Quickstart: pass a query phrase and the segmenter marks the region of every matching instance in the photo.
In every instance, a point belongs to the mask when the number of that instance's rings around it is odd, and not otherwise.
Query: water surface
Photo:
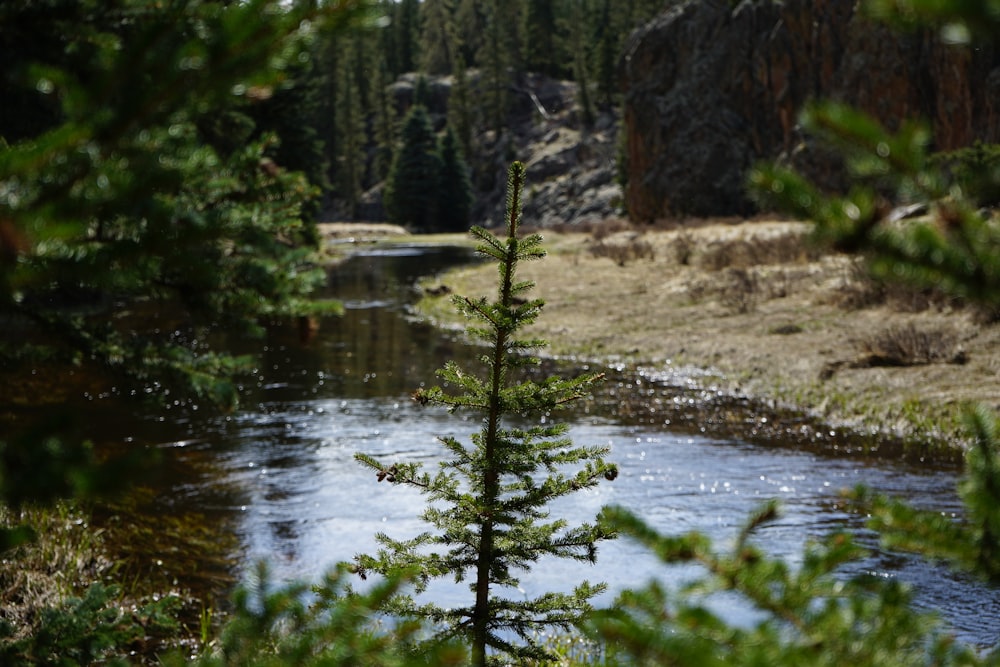
[[[272,331],[257,374],[247,385],[245,408],[232,415],[185,413],[174,420],[186,435],[162,444],[186,476],[172,482],[171,502],[196,504],[226,519],[239,538],[244,565],[267,558],[279,580],[310,580],[357,553],[375,551],[377,531],[399,539],[421,532],[422,498],[411,490],[382,483],[352,459],[360,451],[388,461],[418,461],[433,467],[443,454],[436,438],[447,435],[464,440],[479,427],[475,417],[417,405],[409,397],[415,388],[436,382],[433,372],[449,359],[475,365],[478,351],[407,316],[416,277],[472,258],[465,249],[400,247],[362,252],[331,272],[329,292],[345,301],[345,316],[323,321],[316,337],[303,347],[289,329]],[[769,553],[797,564],[806,541],[845,526],[863,531],[860,518],[845,511],[838,499],[839,490],[861,484],[952,516],[961,510],[955,491],[957,468],[922,466],[845,454],[827,445],[805,448],[778,442],[750,442],[715,430],[703,434],[696,424],[678,428],[675,412],[645,410],[642,419],[635,418],[635,392],[648,404],[682,406],[690,399],[679,385],[612,375],[610,391],[559,418],[571,423],[570,436],[576,444],[607,445],[621,470],[618,479],[566,499],[551,508],[574,523],[592,520],[602,506],[611,503],[630,508],[662,532],[704,531],[725,548],[754,507],[771,497],[782,500],[782,517],[759,531],[756,539]],[[918,590],[918,604],[945,614],[962,637],[984,645],[1000,634],[1000,598],[996,591],[913,557],[878,551],[855,568],[911,582]],[[609,602],[617,591],[655,577],[682,579],[693,575],[692,568],[665,569],[637,545],[623,540],[602,544],[596,565],[547,561],[521,579],[525,595],[570,588],[581,579],[608,582],[610,590],[600,601]],[[466,587],[439,585],[430,592],[442,604],[469,603]],[[737,606],[727,611],[735,621],[752,618]],[[749,413],[742,422],[761,418]]]

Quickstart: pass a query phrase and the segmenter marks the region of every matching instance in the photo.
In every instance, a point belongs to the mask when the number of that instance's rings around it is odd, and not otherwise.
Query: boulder
[[[892,130],[904,119],[922,119],[931,125],[937,150],[951,150],[979,140],[995,142],[1000,134],[996,88],[1000,81],[997,51],[992,45],[962,46],[944,44],[933,31],[899,34],[860,15],[851,0],[744,0],[735,6],[726,0],[681,0],[629,37],[621,63],[628,182],[624,201],[633,219],[646,220],[683,215],[746,215],[754,211],[744,186],[749,168],[761,159],[783,159],[803,168],[812,177],[835,188],[844,178],[834,157],[815,150],[796,125],[796,116],[806,100],[818,98],[841,100],[863,109]]]

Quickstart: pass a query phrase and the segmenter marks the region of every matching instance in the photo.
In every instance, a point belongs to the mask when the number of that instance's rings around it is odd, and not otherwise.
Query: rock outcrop
[[[745,215],[754,209],[745,191],[746,171],[760,159],[788,160],[821,182],[836,186],[838,175],[835,164],[811,148],[796,126],[796,116],[805,101],[815,98],[842,100],[872,114],[892,130],[904,119],[922,119],[932,127],[936,150],[950,150],[978,141],[1000,141],[1000,59],[994,45],[956,46],[943,43],[935,31],[899,34],[860,15],[853,0],[744,0],[735,6],[726,0],[681,0],[631,36],[622,59],[628,169],[625,203],[633,220],[646,220],[683,215]]]
[[[577,98],[577,86],[573,82],[552,79],[538,74],[524,74],[509,87],[508,127],[500,137],[481,125],[475,139],[477,153],[466,158],[473,172],[475,192],[472,222],[489,227],[503,225],[506,205],[506,174],[511,159],[525,161],[529,185],[523,201],[525,221],[532,227],[588,224],[621,214],[622,190],[616,179],[616,158],[619,118],[611,109],[600,113],[592,127],[583,124]],[[435,129],[440,130],[445,126],[453,79],[449,77],[427,77],[428,107]],[[412,106],[419,75],[405,74],[389,88],[400,117]],[[380,183],[363,195],[361,212],[365,219],[385,219]],[[466,77],[475,98],[478,94],[479,72],[470,69]]]

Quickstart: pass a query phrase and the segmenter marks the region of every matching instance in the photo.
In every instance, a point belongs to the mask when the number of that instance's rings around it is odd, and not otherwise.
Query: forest
[[[866,557],[871,543],[840,527],[807,542],[793,564],[761,547],[757,537],[782,518],[779,502],[750,506],[728,541],[697,531],[666,534],[632,511],[610,504],[578,524],[550,512],[553,504],[623,482],[607,447],[575,443],[555,414],[595,392],[610,370],[563,376],[540,359],[547,344],[526,332],[547,306],[524,277],[526,266],[547,261],[545,243],[521,212],[531,181],[510,140],[512,110],[534,107],[523,81],[533,75],[574,82],[581,127],[620,105],[618,63],[631,31],[663,10],[663,3],[619,0],[417,1],[9,0],[0,5],[0,369],[4,378],[0,392],[0,662],[13,665],[146,664],[252,665],[731,664],[996,665],[1000,648],[957,641],[941,618],[916,604],[907,584],[851,567]],[[401,538],[372,526],[378,549],[334,566],[315,583],[273,583],[263,561],[251,578],[212,600],[190,594],[171,570],[201,572],[197,563],[129,562],[114,550],[194,527],[105,521],[141,499],[144,478],[170,462],[161,448],[95,444],[96,397],[159,415],[154,426],[189,411],[214,411],[225,424],[249,400],[273,341],[298,335],[308,343],[316,320],[344,314],[346,303],[322,291],[330,277],[318,254],[318,222],[386,219],[416,232],[470,232],[479,256],[498,269],[494,297],[453,296],[476,351],[470,360],[450,359],[411,396],[418,406],[470,415],[466,423],[482,427],[468,438],[438,435],[443,458],[430,464],[352,452],[378,495],[406,487],[422,499],[425,533]],[[942,175],[919,128],[905,126],[893,135],[848,107],[817,103],[804,109],[801,123],[838,141],[856,180],[846,193],[831,193],[786,166],[759,164],[749,185],[760,204],[814,224],[816,241],[858,254],[876,271],[908,284],[933,285],[970,302],[997,307],[1000,226],[961,183]],[[891,549],[925,554],[993,592],[1000,577],[1000,421],[986,399],[962,410],[968,435],[960,520],[918,508],[863,487],[845,491],[841,502]],[[697,573],[681,585],[637,582],[600,605],[604,583],[572,582],[572,590],[523,594],[521,579],[552,559],[593,563],[606,541],[630,540],[664,565],[682,565]],[[868,11],[899,28],[946,26],[950,39],[986,40],[1000,28],[992,3],[872,2]],[[901,228],[883,201],[894,196],[927,206],[927,219]],[[472,601],[440,606],[419,596],[437,580],[454,581]],[[494,190],[506,194],[503,218],[480,226],[475,203]],[[718,612],[715,595],[752,609],[751,622],[737,622]],[[226,538],[209,530],[188,538],[206,545]],[[447,105],[432,101],[446,88]]]

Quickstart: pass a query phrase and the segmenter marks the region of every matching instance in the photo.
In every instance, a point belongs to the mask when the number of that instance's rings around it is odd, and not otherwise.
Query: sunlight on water
[[[304,347],[290,340],[270,339],[256,384],[247,388],[249,408],[235,415],[200,415],[190,423],[191,444],[169,448],[189,456],[202,451],[212,462],[212,477],[199,482],[206,488],[214,484],[231,489],[223,509],[236,515],[246,565],[267,558],[281,580],[309,580],[360,552],[374,552],[377,531],[403,539],[425,528],[419,517],[423,498],[411,490],[383,483],[352,459],[360,451],[387,461],[418,461],[433,468],[443,452],[436,438],[453,435],[465,443],[478,427],[476,418],[418,406],[408,397],[416,387],[435,382],[434,371],[448,359],[474,364],[478,352],[404,317],[413,277],[436,271],[439,265],[469,260],[463,250],[433,258],[425,249],[402,248],[354,258],[331,276],[331,294],[344,298],[350,307],[341,319],[323,321],[316,340]],[[860,484],[951,514],[959,511],[954,472],[802,450],[792,447],[692,435],[657,414],[656,423],[634,424],[612,401],[569,416],[574,444],[607,445],[621,470],[618,479],[554,504],[553,515],[566,517],[571,524],[592,520],[603,505],[614,503],[633,510],[662,532],[704,531],[725,549],[750,511],[769,498],[782,500],[782,517],[761,529],[755,539],[770,553],[797,565],[806,541],[839,526],[862,530],[862,520],[841,508],[838,491]],[[1000,601],[995,593],[918,559],[878,552],[857,567],[874,573],[900,577],[919,588],[919,603],[953,618],[961,634],[975,641],[991,641],[1000,630]],[[663,569],[649,553],[626,540],[601,545],[596,566],[547,560],[522,577],[520,595],[568,589],[583,579],[608,582],[610,590],[600,601],[609,602],[617,591],[659,577],[681,582],[697,573],[693,568]],[[660,403],[690,401],[649,373],[641,390]],[[469,602],[467,584],[432,586],[429,595],[445,605]],[[735,622],[750,622],[754,616],[725,596],[714,601]],[[621,388],[622,395],[638,390],[638,382]],[[177,487],[192,488],[190,479]]]

